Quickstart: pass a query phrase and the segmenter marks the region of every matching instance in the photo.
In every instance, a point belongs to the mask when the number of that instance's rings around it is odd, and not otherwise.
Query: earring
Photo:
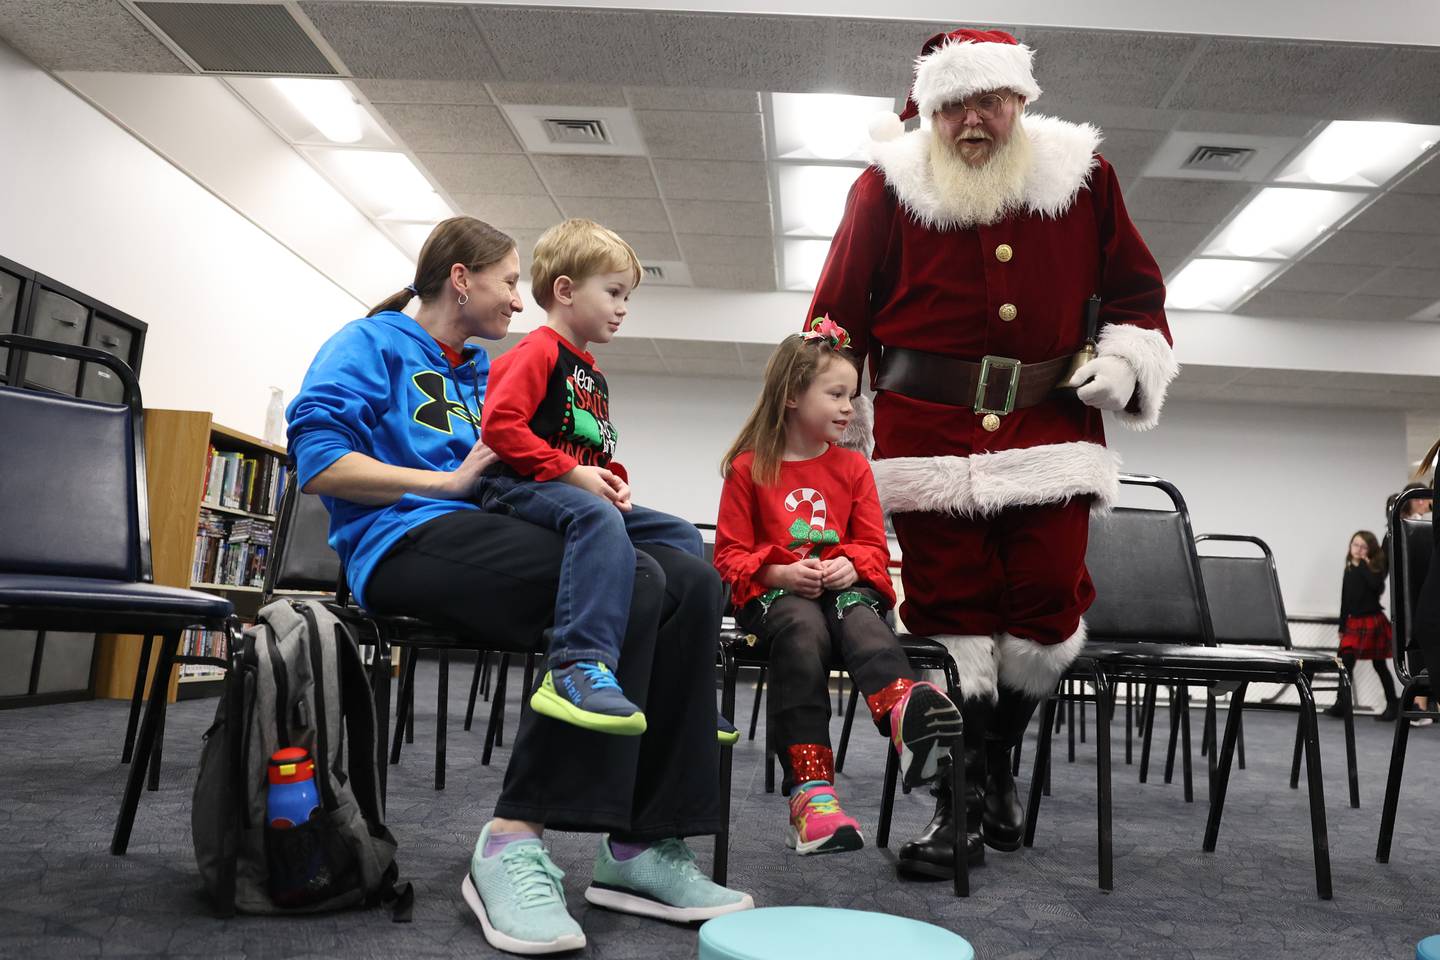
[[[462,293],[458,298],[457,302],[461,307],[467,304],[469,300],[468,294]]]

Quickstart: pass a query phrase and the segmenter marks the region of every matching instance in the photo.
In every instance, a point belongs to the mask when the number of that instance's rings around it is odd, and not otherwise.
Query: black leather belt
[[[1024,363],[1010,358],[987,356],[977,363],[913,349],[885,347],[878,368],[875,389],[893,391],[916,399],[971,409],[978,414],[1004,415],[1016,410],[1037,405],[1050,396],[1073,362],[1069,355],[1037,363]]]

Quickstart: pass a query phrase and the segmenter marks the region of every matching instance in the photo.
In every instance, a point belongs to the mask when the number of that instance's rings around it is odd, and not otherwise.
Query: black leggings
[[[722,596],[718,575],[708,563],[676,549],[647,546],[638,549],[630,616],[616,673],[627,696],[647,713],[648,733],[636,738],[589,732],[526,710],[519,725],[494,816],[580,832],[608,831],[635,842],[718,832],[715,664]],[[507,516],[462,509],[408,531],[375,569],[365,591],[375,612],[418,615],[506,649],[533,649],[552,618],[563,543],[560,534]]]
[[[843,615],[836,613],[836,592],[826,591],[818,601],[787,594],[771,603],[767,613],[758,600],[751,601],[740,614],[740,624],[758,637],[768,649],[767,729],[771,747],[777,752],[784,772],[784,792],[794,787],[788,748],[799,743],[830,746],[828,678],[832,669],[844,666],[863,696],[871,696],[898,679],[916,679],[893,631],[872,607],[862,602],[847,608]],[[861,592],[878,604],[879,596],[866,589]]]
[[[1396,703],[1397,695],[1392,677],[1384,659],[1372,659],[1371,662],[1380,679],[1386,700],[1387,707]],[[1353,654],[1340,654],[1343,664],[1353,683],[1353,674],[1356,658]]]

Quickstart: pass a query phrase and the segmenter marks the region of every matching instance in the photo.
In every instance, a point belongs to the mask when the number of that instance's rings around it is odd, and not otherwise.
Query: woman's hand
[[[433,496],[439,499],[466,499],[471,497],[474,487],[485,470],[499,460],[498,455],[482,442],[477,440],[459,467],[445,474]]]
[[[821,560],[810,558],[789,564],[774,564],[763,567],[760,572],[760,582],[767,587],[783,589],[789,592],[808,599],[818,599],[823,591],[823,568]]]
[[[855,584],[858,580],[858,574],[851,560],[847,557],[839,556],[822,562],[822,585],[824,589],[835,590],[843,590]]]

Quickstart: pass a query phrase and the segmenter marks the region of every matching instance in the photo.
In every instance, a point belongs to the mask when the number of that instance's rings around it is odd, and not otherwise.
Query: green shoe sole
[[[717,730],[717,741],[724,746],[733,746],[739,741],[740,737],[739,730],[728,732]]]
[[[579,709],[573,703],[556,693],[547,674],[545,680],[532,696],[529,702],[532,709],[542,715],[592,731],[614,735],[637,736],[646,732],[647,722],[643,712],[638,712],[626,717],[617,717]]]

